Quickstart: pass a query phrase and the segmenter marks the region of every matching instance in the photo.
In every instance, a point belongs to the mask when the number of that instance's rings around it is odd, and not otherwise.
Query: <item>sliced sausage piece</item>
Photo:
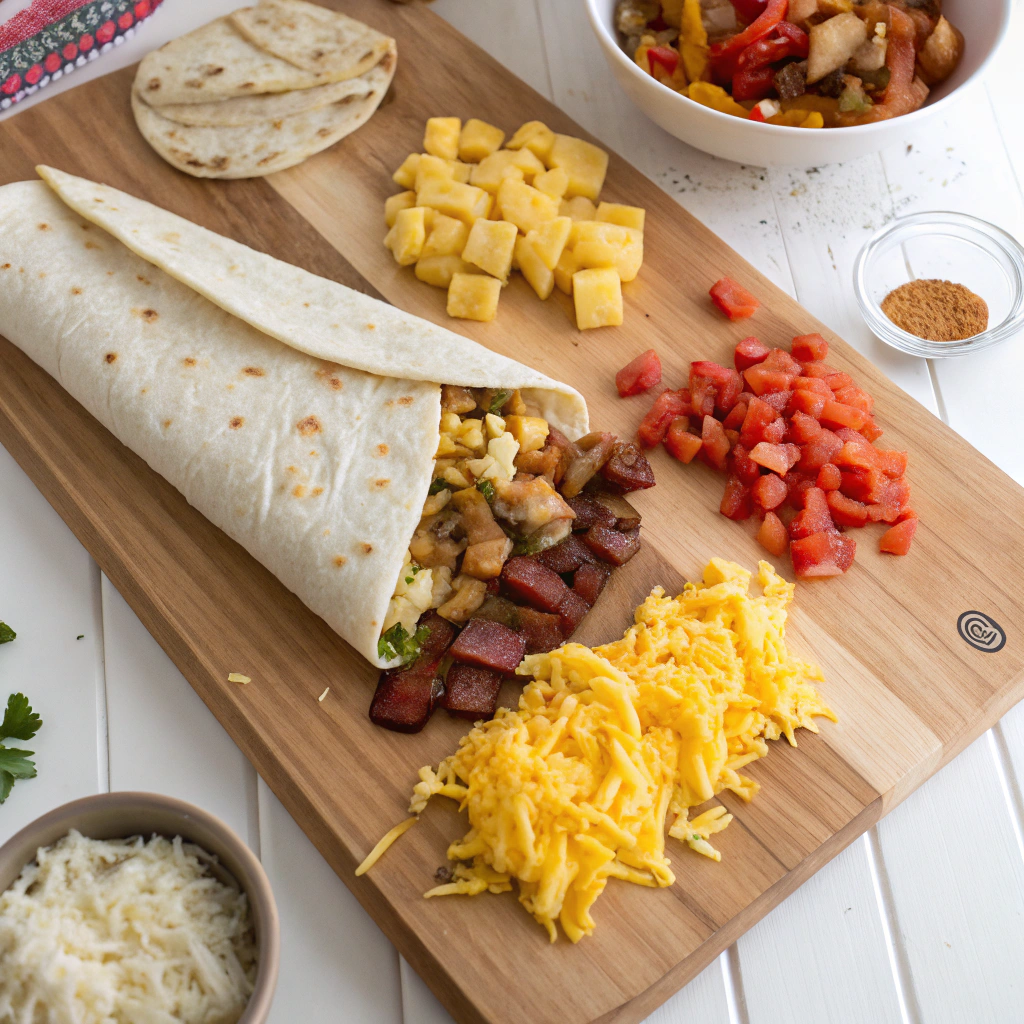
[[[581,597],[588,605],[593,606],[603,590],[613,570],[609,566],[603,563],[584,564],[575,571],[572,590]]]
[[[375,724],[392,730],[407,733],[415,733],[423,728],[443,693],[443,682],[439,673],[440,657],[421,656],[407,667],[385,671],[381,675],[370,707],[369,716]]]
[[[655,480],[653,471],[645,455],[639,445],[630,441],[620,441],[615,446],[609,458],[601,470],[601,475],[606,482],[621,493],[626,493],[654,486]]]
[[[454,661],[507,674],[513,674],[524,657],[526,644],[525,637],[499,622],[481,619],[471,619],[448,650]]]
[[[621,566],[630,560],[640,548],[640,529],[622,532],[597,523],[584,536],[584,540],[593,553],[601,560],[616,566]]]
[[[519,607],[520,632],[524,636],[526,644],[526,654],[545,653],[557,648],[565,639],[559,615],[542,612],[526,607]]]
[[[507,561],[503,569],[501,579],[507,590],[525,603],[538,610],[550,613],[558,613],[559,607],[569,589],[558,575],[535,559],[527,556],[515,556]]]
[[[536,558],[539,562],[558,574],[568,573],[576,571],[581,565],[595,561],[595,557],[579,535],[571,534],[564,540],[555,546],[542,551]]]
[[[492,718],[496,712],[502,679],[502,674],[491,670],[457,663],[450,667],[445,680],[445,693],[443,705],[451,715],[473,721]]]
[[[428,631],[428,635],[421,645],[419,658],[441,658],[451,645],[455,638],[456,631],[452,624],[440,616],[433,609],[421,616],[417,624],[417,629],[425,627]]]
[[[638,528],[641,524],[641,517],[638,511],[622,496],[606,492],[599,491],[594,494],[594,498],[609,511],[614,518],[614,522],[605,523],[621,531],[628,531]]]
[[[568,500],[568,504],[575,514],[573,522],[573,530],[577,532],[584,532],[594,525],[600,523],[614,528],[617,524],[617,516],[594,494],[583,493]]]
[[[561,629],[567,639],[573,634],[590,610],[590,605],[585,601],[573,590],[567,590],[566,595],[558,610]]]

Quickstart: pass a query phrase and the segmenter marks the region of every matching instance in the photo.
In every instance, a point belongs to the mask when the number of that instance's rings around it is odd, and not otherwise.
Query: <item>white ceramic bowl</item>
[[[873,124],[837,129],[810,130],[757,123],[715,111],[678,94],[641,70],[621,49],[614,26],[615,0],[585,0],[590,21],[612,73],[631,100],[661,127],[680,140],[715,156],[757,166],[795,165],[814,166],[855,158],[903,140],[911,131],[919,131],[923,122],[947,110],[966,85],[978,77],[1007,33],[1013,0],[945,0],[942,11],[965,34],[965,55],[954,76],[934,89],[924,107],[909,115]]]

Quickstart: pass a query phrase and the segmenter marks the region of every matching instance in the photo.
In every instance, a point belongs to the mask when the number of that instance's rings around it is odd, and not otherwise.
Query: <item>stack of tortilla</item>
[[[146,141],[173,167],[197,177],[240,178],[260,176],[293,166],[355,131],[373,115],[390,86],[397,60],[396,41],[354,19],[303,0],[260,0],[259,4],[211,22],[147,55],[139,66],[131,97],[135,120]]]

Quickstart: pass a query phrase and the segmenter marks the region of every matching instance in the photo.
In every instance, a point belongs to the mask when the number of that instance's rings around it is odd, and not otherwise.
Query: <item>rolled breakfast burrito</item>
[[[610,567],[636,550],[637,528],[618,495],[654,482],[636,446],[589,429],[586,403],[574,389],[453,333],[372,298],[261,253],[112,188],[42,166],[42,179],[0,186],[0,332],[42,367],[111,432],[179,490],[193,506],[246,549],[368,660],[385,669],[417,660],[426,615],[460,629],[496,594],[498,580],[518,558],[531,569],[575,541],[587,563]],[[527,572],[518,588],[529,597],[539,584]]]

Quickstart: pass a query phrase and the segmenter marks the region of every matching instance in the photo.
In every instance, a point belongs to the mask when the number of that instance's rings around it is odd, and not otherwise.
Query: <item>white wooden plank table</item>
[[[137,788],[169,793],[202,805],[231,824],[263,859],[281,910],[284,960],[272,1019],[277,1024],[353,1021],[386,1024],[444,1024],[449,1017],[346,890],[54,512],[5,451],[0,447],[0,616],[19,632],[18,641],[0,649],[0,698],[17,689],[26,692],[47,723],[34,742],[40,777],[17,785],[0,812],[0,842],[42,812],[77,796],[109,789]],[[825,168],[766,170],[721,162],[679,143],[637,113],[613,83],[577,0],[436,0],[435,10],[635,165],[1020,482],[1024,483],[1024,409],[1012,384],[1007,404],[997,384],[1024,378],[1024,339],[968,359],[927,362],[904,357],[873,339],[858,315],[851,288],[852,259],[868,236],[893,216],[930,208],[977,214],[1024,238],[1024,135],[1019,114],[1024,68],[1012,53],[1024,40],[1024,4],[1017,4],[1014,38],[986,79],[928,134],[915,133],[880,155]],[[1017,1022],[1024,1019],[1024,717],[1023,704],[780,906],[649,1019],[652,1024],[811,1024]],[[242,5],[241,0],[170,0],[120,49],[17,105],[5,117],[125,63],[202,22]],[[0,0],[0,20],[26,5],[28,0]]]

